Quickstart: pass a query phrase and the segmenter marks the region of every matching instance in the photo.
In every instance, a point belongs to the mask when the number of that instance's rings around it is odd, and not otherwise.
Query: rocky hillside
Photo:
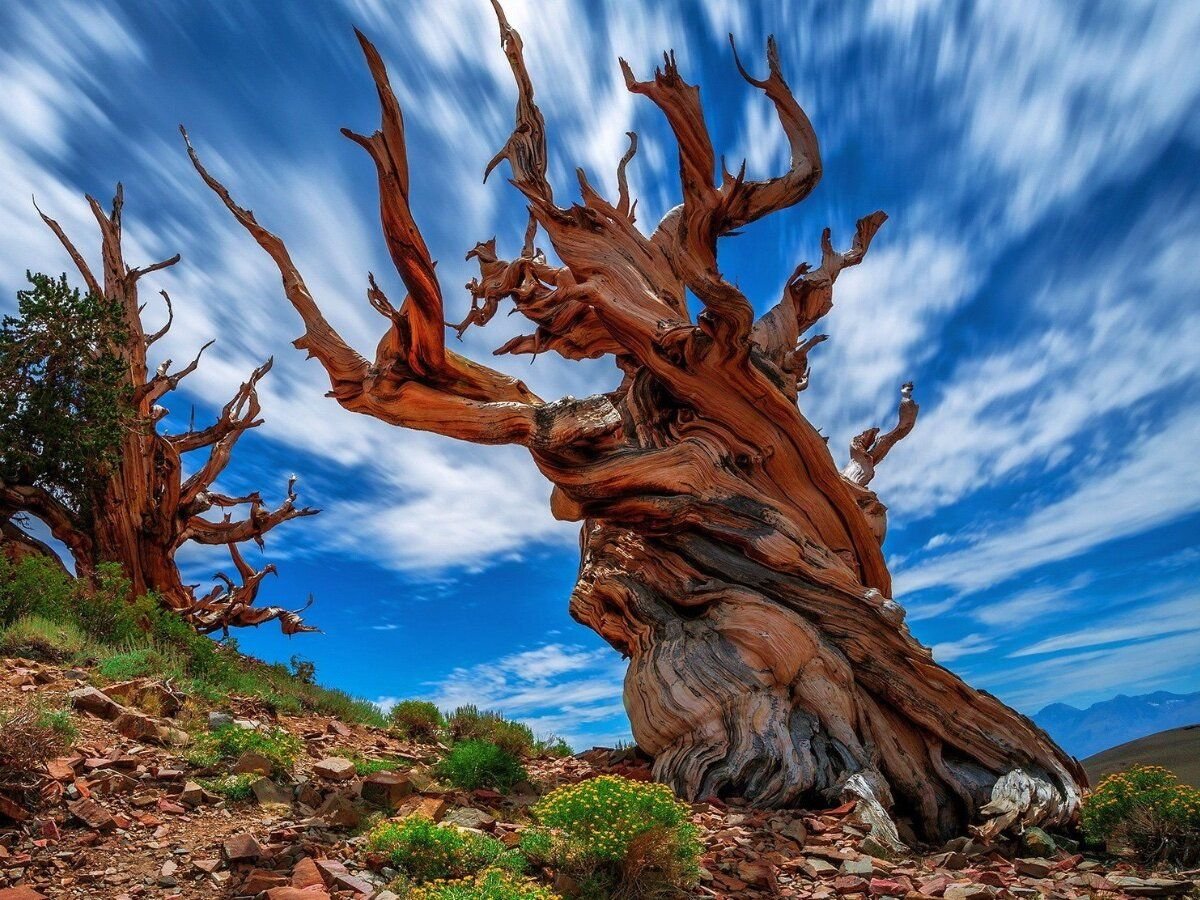
[[[365,832],[373,822],[419,815],[515,846],[530,822],[529,808],[546,790],[608,772],[646,781],[649,766],[632,750],[593,750],[577,756],[526,759],[528,777],[507,792],[456,789],[436,779],[434,766],[448,748],[405,741],[388,729],[311,714],[281,717],[259,699],[230,697],[218,704],[200,704],[161,681],[146,679],[109,683],[84,670],[17,658],[0,661],[3,705],[70,711],[72,737],[63,754],[48,761],[38,775],[36,795],[0,804],[0,900],[55,898],[266,898],[270,900],[327,900],[331,898],[397,900],[390,860],[369,851]],[[831,897],[972,900],[1015,897],[1156,896],[1193,891],[1192,876],[1148,872],[1132,864],[1079,853],[1075,843],[1031,830],[1021,847],[982,846],[963,838],[916,855],[891,855],[873,840],[850,804],[828,810],[763,812],[715,801],[693,805],[690,816],[704,845],[699,882],[689,896],[737,898]],[[213,734],[241,736],[237,758],[214,758]],[[551,870],[533,873],[549,888],[568,893],[572,886]]]
[[[1183,695],[1161,691],[1137,696],[1120,695],[1083,709],[1060,703],[1047,706],[1034,715],[1033,719],[1053,737],[1064,749],[1081,759],[1130,741],[1168,729],[1200,723],[1200,692]]]

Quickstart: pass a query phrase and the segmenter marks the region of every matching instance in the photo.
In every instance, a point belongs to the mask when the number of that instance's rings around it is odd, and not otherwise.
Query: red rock
[[[261,869],[253,869],[239,887],[240,893],[248,895],[257,895],[271,888],[284,886],[288,886],[288,879],[280,873]]]
[[[74,770],[75,766],[78,762],[78,757],[63,757],[50,760],[47,762],[46,767],[50,777],[57,781],[69,781],[73,779],[75,774]]]
[[[883,878],[872,878],[869,883],[869,889],[872,895],[903,896],[912,888],[911,884],[899,880]]]
[[[367,776],[361,785],[361,795],[364,800],[375,805],[392,809],[398,808],[403,801],[412,794],[414,789],[411,780],[405,775],[393,772],[378,772]]]
[[[165,798],[158,799],[156,806],[159,812],[175,815],[181,815],[186,813],[187,809],[181,805]]]
[[[314,774],[326,779],[336,781],[345,781],[355,777],[355,768],[353,762],[343,757],[330,757],[317,762],[313,768]]]
[[[1052,866],[1052,871],[1068,871],[1076,867],[1083,859],[1082,854],[1075,854],[1059,861]]]
[[[273,770],[273,764],[271,760],[260,754],[253,751],[245,751],[236,761],[232,769],[232,774],[247,774],[270,775]]]
[[[315,861],[311,858],[305,857],[297,862],[291,874],[291,886],[298,888],[304,888],[316,886],[324,887],[325,882]]]
[[[41,833],[44,838],[56,841],[61,840],[61,834],[57,822],[52,819],[46,819],[39,822],[39,828]]]
[[[330,900],[330,894],[322,887],[298,888],[285,886],[283,887],[273,887],[267,891],[266,896],[267,900]]]
[[[72,816],[80,820],[89,828],[99,831],[111,831],[116,827],[116,823],[112,815],[95,801],[90,799],[84,799],[73,803],[68,803],[68,809]]]
[[[46,896],[40,893],[32,888],[23,886],[8,888],[0,888],[0,900],[46,900]]]
[[[931,896],[940,897],[952,881],[951,878],[945,875],[937,875],[935,877],[921,881],[918,886],[918,890],[922,893]]]
[[[0,818],[5,818],[17,822],[22,822],[28,820],[31,814],[21,806],[3,795],[0,795]]]
[[[832,883],[833,889],[840,894],[863,893],[867,892],[869,888],[869,882],[859,876],[849,875],[843,875],[834,879]]]
[[[411,812],[412,815],[419,815],[430,819],[435,822],[440,822],[444,817],[447,805],[445,800],[440,797],[424,797]]]
[[[762,888],[774,888],[776,881],[776,875],[772,867],[760,861],[743,861],[738,863],[736,871],[737,877],[748,884]]]
[[[232,862],[247,861],[258,859],[263,855],[263,848],[253,836],[247,833],[241,833],[232,836],[224,841],[223,848],[225,858]]]
[[[1049,861],[1042,859],[1027,859],[1017,858],[1013,863],[1015,871],[1021,874],[1037,879],[1046,877],[1052,870],[1053,866]]]
[[[76,689],[66,694],[74,707],[103,719],[112,721],[126,711],[124,707],[96,688],[89,686]]]

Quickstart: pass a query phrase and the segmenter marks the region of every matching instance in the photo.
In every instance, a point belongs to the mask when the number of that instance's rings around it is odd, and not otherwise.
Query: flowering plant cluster
[[[1106,777],[1084,801],[1082,809],[1082,826],[1088,839],[1114,846],[1126,846],[1151,859],[1172,859],[1184,863],[1200,856],[1200,790],[1179,782],[1175,775],[1161,766],[1140,765]]]
[[[393,867],[417,881],[444,880],[471,876],[488,869],[506,870],[517,874],[524,869],[525,862],[520,853],[507,849],[495,838],[447,825],[439,825],[424,816],[411,816],[399,822],[385,821],[376,826],[367,836],[367,846],[370,851],[387,855]]]
[[[405,900],[560,900],[558,895],[528,879],[522,878],[500,870],[491,869],[473,876],[451,880],[435,880],[409,890]]]
[[[555,867],[579,883],[584,896],[635,898],[660,895],[696,882],[699,872],[699,858],[702,851],[698,830],[690,821],[690,808],[677,800],[669,787],[607,775],[557,789],[541,800],[532,810],[543,827],[529,830],[522,842],[522,848],[531,859]]]

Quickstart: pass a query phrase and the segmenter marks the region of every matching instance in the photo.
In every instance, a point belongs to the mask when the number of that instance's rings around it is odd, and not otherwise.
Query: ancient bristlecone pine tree
[[[883,837],[948,835],[974,821],[986,835],[1032,822],[1057,823],[1074,816],[1083,774],[1034,724],[939,666],[908,631],[881,552],[886,510],[868,486],[875,467],[917,419],[910,384],[902,388],[897,428],[881,436],[874,428],[854,439],[849,466],[840,473],[825,442],[796,406],[808,382],[808,331],[831,307],[832,286],[842,269],[859,263],[885,216],[877,212],[860,220],[850,250],[838,252],[826,231],[820,265],[796,268],[776,305],[755,321],[750,301],[717,269],[717,239],[806,198],[822,174],[816,136],[784,80],[774,41],[768,44],[766,79],[741,74],[773,103],[790,145],[790,168],[781,176],[758,182],[725,172],[719,183],[698,89],[682,80],[672,57],[646,82],[621,63],[629,90],[646,96],[663,111],[678,141],[682,201],[647,235],[635,227],[625,170],[637,147],[634,135],[618,169],[619,197],[609,203],[579,174],[582,202],[560,206],[547,179],[547,141],[518,36],[497,8],[503,48],[517,81],[516,128],[488,170],[505,160],[532,216],[518,258],[500,259],[494,239],[474,247],[481,275],[469,285],[473,309],[457,330],[486,323],[506,300],[535,325],[534,333],[506,343],[497,353],[556,352],[569,360],[611,355],[625,377],[615,391],[546,403],[521,383],[447,349],[443,297],[429,250],[411,213],[403,118],[378,51],[359,35],[382,107],[382,128],[369,136],[344,132],[367,150],[377,166],[383,233],[408,295],[398,306],[369,278],[368,301],[391,323],[372,360],[360,355],[327,323],[281,239],[258,223],[190,153],[201,176],[279,266],[286,294],[306,326],[296,345],[321,361],[341,406],[388,422],[480,443],[524,445],[553,486],[552,514],[582,523],[580,570],[569,611],[630,659],[624,698],[637,743],[654,757],[655,774],[687,797],[740,795],[761,806],[825,802],[852,795]],[[534,245],[540,227],[561,263],[555,264]],[[692,322],[685,297],[690,289],[705,310]]]
[[[117,302],[121,311],[123,334],[120,341],[107,349],[120,359],[128,377],[129,426],[124,430],[117,461],[98,477],[87,503],[73,506],[45,485],[0,482],[0,517],[6,537],[29,548],[39,544],[16,524],[22,515],[35,515],[71,551],[78,575],[91,578],[101,563],[119,563],[137,596],[151,591],[204,633],[276,620],[286,634],[313,629],[303,624],[299,612],[272,606],[253,606],[262,581],[275,567],[254,570],[245,560],[237,545],[252,540],[261,546],[264,533],[285,521],[314,514],[316,510],[296,506],[295,477],[288,481],[286,498],[277,509],[269,509],[258,492],[232,497],[211,488],[229,462],[235,445],[244,432],[262,423],[256,385],[272,366],[270,360],[254,371],[209,427],[177,434],[160,434],[157,424],[167,413],[162,400],[198,367],[200,355],[173,373],[168,359],[150,373],[146,351],[168,332],[173,318],[170,296],[161,291],[169,315],[164,326],[148,335],[142,323],[138,286],[141,277],[178,263],[179,255],[143,268],[130,268],[122,253],[122,190],[119,185],[109,213],[91,196],[86,198],[98,223],[102,240],[102,280],[97,277],[56,220],[42,214],[43,219],[65,247],[91,294]],[[187,542],[228,547],[239,580],[217,573],[218,584],[202,595],[183,583],[173,556]],[[183,454],[207,448],[209,453],[191,475],[184,475]],[[216,520],[205,516],[215,509],[226,511]],[[243,517],[233,518],[238,507],[245,509]]]

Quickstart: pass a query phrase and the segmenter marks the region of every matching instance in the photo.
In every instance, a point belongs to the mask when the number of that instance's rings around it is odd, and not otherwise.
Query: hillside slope
[[[254,898],[270,900],[402,900],[407,892],[387,858],[372,853],[362,834],[369,823],[418,815],[514,846],[531,821],[531,804],[557,786],[611,773],[637,780],[649,779],[649,766],[634,750],[593,750],[573,758],[527,757],[528,780],[507,791],[459,789],[441,780],[436,764],[448,747],[404,740],[391,729],[308,711],[290,716],[258,698],[230,694],[215,702],[181,695],[168,682],[146,677],[117,683],[83,664],[69,665],[0,656],[0,705],[58,711],[70,722],[69,741],[37,776],[38,794],[0,808],[0,900],[204,898]],[[1154,896],[1195,890],[1188,878],[1080,853],[1064,838],[1057,849],[1043,834],[1038,844],[982,846],[962,836],[941,847],[893,856],[877,845],[851,803],[823,811],[748,809],[737,799],[713,800],[691,806],[691,821],[704,845],[699,882],[687,894],[696,898],[959,898],[965,900],[1018,897]],[[279,765],[251,750],[229,763],[206,760],[196,750],[215,734],[251,736],[260,749],[279,743],[289,752]],[[556,897],[574,894],[555,872],[534,867],[530,872]],[[229,770],[247,772],[247,790],[230,791]]]
[[[1066,704],[1050,704],[1031,717],[1068,752],[1081,759],[1140,738],[1170,729],[1200,723],[1200,692],[1183,695],[1160,691],[1137,696],[1120,695],[1082,710]]]
[[[1200,723],[1168,730],[1134,740],[1098,753],[1081,761],[1093,786],[1105,776],[1126,769],[1135,764],[1159,765],[1173,772],[1184,782],[1200,789]]]

